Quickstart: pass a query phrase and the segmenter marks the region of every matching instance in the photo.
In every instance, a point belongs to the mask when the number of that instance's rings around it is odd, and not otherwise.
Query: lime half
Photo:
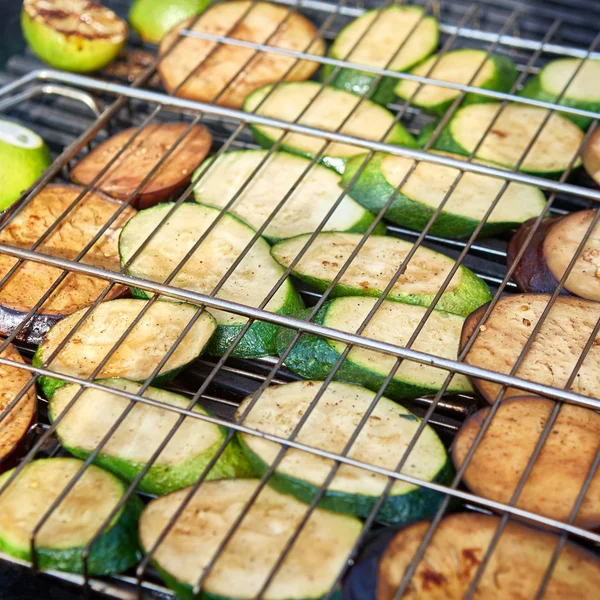
[[[55,68],[76,72],[88,72],[97,70],[105,66],[115,59],[126,40],[128,31],[127,24],[112,11],[98,4],[85,0],[24,0],[21,15],[21,23],[24,37],[36,55]]]
[[[42,138],[31,130],[6,120],[0,120],[0,210],[4,210],[18,200],[22,192],[29,188],[49,165],[51,161],[49,152]]]

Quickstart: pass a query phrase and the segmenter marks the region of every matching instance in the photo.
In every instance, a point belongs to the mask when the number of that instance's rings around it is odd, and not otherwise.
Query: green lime
[[[76,72],[88,72],[100,69],[115,59],[127,38],[128,30],[127,24],[112,11],[98,4],[85,0],[24,0],[21,15],[21,23],[24,37],[36,55],[53,67],[64,70]]]
[[[29,188],[49,165],[51,161],[50,154],[42,138],[31,130],[6,120],[0,120],[0,210],[4,210],[18,200],[22,192]]]
[[[200,13],[209,5],[211,0],[134,0],[129,13],[129,23],[138,33],[144,41],[152,43],[159,43],[167,32],[182,21]]]

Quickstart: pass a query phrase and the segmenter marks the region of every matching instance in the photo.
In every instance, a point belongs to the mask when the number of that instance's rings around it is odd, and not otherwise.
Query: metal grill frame
[[[214,105],[214,103],[201,103],[150,90],[146,85],[162,57],[149,67],[130,86],[49,69],[38,69],[0,89],[0,110],[37,94],[65,93],[91,107],[96,103],[90,95],[97,92],[115,99],[101,112],[93,125],[64,150],[42,177],[9,212],[0,226],[0,232],[26,206],[30,199],[61,172],[82,149],[92,142],[101,129],[110,125],[118,111],[130,102],[144,103],[151,110],[136,129],[136,134],[57,220],[54,225],[28,250],[0,244],[0,252],[19,260],[12,270],[0,280],[3,286],[25,259],[63,269],[64,272],[11,335],[0,346],[2,352],[70,271],[105,279],[109,285],[48,360],[47,365],[116,283],[155,292],[155,296],[87,380],[52,372],[0,358],[0,363],[47,375],[83,386],[54,424],[47,427],[23,459],[13,476],[0,488],[0,494],[20,471],[35,456],[85,388],[107,389],[130,400],[128,407],[40,521],[30,542],[35,550],[35,535],[137,402],[158,406],[180,414],[176,425],[162,443],[145,469],[128,488],[127,495],[105,522],[108,523],[164,448],[186,416],[225,426],[231,432],[163,534],[160,543],[237,430],[281,444],[281,451],[195,588],[197,593],[227,542],[289,448],[300,449],[333,460],[333,468],[289,541],[258,597],[260,598],[342,463],[389,477],[385,492],[365,523],[364,529],[343,571],[339,574],[336,585],[344,578],[393,483],[400,480],[444,493],[445,499],[396,595],[401,597],[452,497],[467,505],[502,514],[499,528],[466,597],[472,597],[480,576],[510,515],[525,518],[560,531],[560,540],[537,597],[542,596],[561,548],[568,536],[594,544],[600,543],[600,534],[572,525],[578,509],[600,462],[599,450],[570,518],[565,524],[515,507],[526,479],[564,401],[597,410],[600,409],[600,401],[568,390],[600,328],[599,320],[564,390],[522,380],[515,375],[600,216],[598,211],[559,285],[509,376],[471,366],[461,361],[476,338],[476,332],[456,362],[410,349],[442,293],[469,252],[477,249],[478,233],[511,181],[534,185],[549,192],[548,205],[536,221],[520,251],[515,266],[559,193],[594,201],[600,200],[600,191],[566,182],[576,158],[558,181],[471,162],[476,149],[466,162],[430,153],[428,149],[469,91],[501,101],[503,109],[529,74],[536,72],[539,59],[544,55],[599,59],[600,34],[586,50],[561,45],[552,41],[560,26],[557,20],[549,28],[542,41],[521,38],[510,32],[518,26],[519,13],[514,10],[498,32],[481,31],[470,23],[485,6],[474,4],[466,9],[458,25],[441,23],[440,31],[448,37],[439,54],[448,51],[459,38],[485,48],[487,52],[519,50],[531,53],[510,93],[503,93],[242,41],[227,37],[184,31],[168,52],[187,35],[254,50],[256,53],[273,53],[335,66],[334,73],[323,83],[325,86],[342,67],[366,71],[376,76],[373,87],[383,76],[433,84],[461,92],[443,117],[424,151],[394,146]],[[369,153],[302,252],[310,245],[376,150],[456,168],[460,173],[421,234],[413,233],[415,244],[366,319],[353,335],[308,321],[274,314],[263,309],[301,256],[296,259],[257,309],[214,297],[308,171],[322,156],[324,145],[209,296],[169,285],[185,262],[219,221],[218,217],[163,285],[125,275],[127,265],[118,273],[78,262],[132,200],[198,121],[217,119],[236,127],[216,152],[217,156],[231,148],[249,123],[276,126],[284,131],[310,135],[328,142],[352,143]],[[459,489],[461,478],[499,405],[493,404],[461,469],[450,486],[421,481],[400,472],[425,425],[432,423],[436,411],[444,402],[443,395],[453,375],[458,373],[495,382],[503,386],[497,399],[501,399],[509,386],[558,400],[518,487],[508,504],[496,502]],[[502,188],[472,236],[466,242],[446,241],[461,249],[455,265],[405,347],[399,347],[360,335],[412,257],[417,247],[434,239],[427,233],[465,172],[480,173],[503,180]],[[166,109],[179,112],[188,119],[189,128],[121,207],[73,261],[42,254],[38,248],[147,125]],[[362,427],[400,365],[406,359],[442,368],[449,373],[439,393],[427,400],[427,409],[419,429],[394,470],[369,465],[346,456]],[[378,351],[397,358],[395,364],[343,451],[338,454],[311,447],[295,441],[302,426],[353,345]],[[303,332],[321,335],[348,344],[331,373],[324,382],[288,440],[245,427],[244,418],[270,383],[277,384],[287,354]],[[205,307],[225,310],[250,319],[228,352],[214,364],[185,411],[141,396]],[[202,306],[137,395],[108,388],[92,380],[133,327],[160,294]],[[277,361],[261,361],[269,367],[268,374],[259,378],[261,383],[245,413],[237,422],[190,411],[198,400],[210,398],[206,393],[211,381],[228,367],[225,361],[254,319],[294,329],[296,333],[288,350]],[[53,572],[52,575],[119,598],[153,597],[171,593],[146,576],[155,546],[139,565],[135,577],[116,576],[108,580]],[[320,11],[326,16],[316,35],[325,33],[337,17],[359,17],[365,9],[348,6],[343,0],[338,5],[318,0],[278,0],[289,9],[287,20],[294,9]],[[600,114],[546,102],[517,98],[523,104],[549,109],[548,117],[555,111],[594,118],[584,143],[596,127]],[[511,286],[513,267],[497,282],[497,290],[479,325],[484,324],[503,291]],[[360,243],[337,275],[337,282],[378,222],[380,222],[395,194],[377,216]],[[177,197],[172,213],[188,196],[207,168]],[[31,381],[0,415],[0,423],[32,385]],[[397,107],[394,124],[411,111],[410,100]],[[335,280],[312,308],[311,319],[332,291]],[[254,176],[278,147],[281,137],[252,175]],[[221,212],[224,214],[244,190],[251,177]],[[437,4],[429,1],[424,15],[438,10]],[[25,563],[4,554],[2,559],[19,564]],[[99,533],[84,551],[84,562]],[[414,165],[396,189],[396,194],[410,175]],[[252,10],[258,0],[251,1],[248,11]],[[533,140],[519,162],[521,162],[535,141]],[[391,228],[392,232],[404,233],[400,228]],[[487,250],[484,240],[479,248]],[[165,223],[167,216],[152,235]]]

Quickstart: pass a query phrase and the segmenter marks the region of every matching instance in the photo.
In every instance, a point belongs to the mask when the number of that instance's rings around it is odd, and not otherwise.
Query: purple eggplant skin
[[[561,217],[551,217],[543,220],[537,229],[514,271],[512,277],[520,290],[527,293],[553,293],[559,284],[547,265],[544,253],[544,240],[554,225],[561,220]],[[532,218],[521,225],[509,243],[507,251],[507,261],[508,267],[512,267],[516,257],[529,233],[534,225],[537,218]],[[566,295],[572,295],[563,287],[560,293]]]

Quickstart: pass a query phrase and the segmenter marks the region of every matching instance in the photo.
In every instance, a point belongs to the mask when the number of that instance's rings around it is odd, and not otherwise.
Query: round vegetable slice
[[[286,366],[297,374],[310,379],[325,379],[337,363],[346,346],[342,343],[310,334],[304,334],[295,344],[285,361]],[[383,302],[360,335],[404,347],[424,316],[426,308],[395,302]],[[382,386],[396,361],[396,357],[354,346],[334,376],[335,379],[358,384],[377,392]],[[464,320],[461,316],[435,310],[429,317],[411,349],[456,360],[461,332]],[[447,376],[447,371],[419,363],[404,360],[386,388],[385,394],[396,399],[412,398],[435,393],[440,389]],[[336,299],[323,305],[312,322],[354,334],[366,319],[378,299],[347,297]],[[448,394],[473,391],[465,375],[455,375],[446,390]],[[286,350],[293,339],[295,332],[282,328],[277,339],[280,356]],[[308,309],[302,316],[308,318],[312,309]]]
[[[334,453],[341,453],[373,400],[376,394],[360,387],[341,383],[330,383],[316,405],[296,438],[297,442]],[[378,467],[395,470],[421,423],[420,419],[401,406],[382,396],[369,417],[347,456]],[[263,392],[244,420],[246,426],[287,439],[323,385],[321,381],[303,381],[269,388]],[[387,484],[389,478],[364,469],[342,464],[319,502],[319,506],[332,511],[366,518],[370,514]],[[269,485],[306,503],[311,502],[333,467],[335,461],[290,448],[276,469]],[[379,510],[377,518],[385,522],[408,523],[432,516],[443,498],[435,491],[396,480],[389,495]],[[445,448],[433,429],[426,425],[401,472],[424,481],[447,483],[452,479],[452,473]],[[240,442],[258,474],[263,475],[274,461],[281,445],[250,434],[239,434]],[[238,407],[238,417],[246,410],[254,396],[250,396]]]
[[[497,54],[488,55],[487,51],[472,49],[459,49],[440,55],[432,56],[411,70],[412,74],[442,81],[505,92],[509,92],[517,77],[516,66],[510,58]],[[411,104],[438,115],[443,114],[460,94],[459,90],[433,85],[423,85],[417,82],[408,80],[398,80],[394,92],[402,99],[407,100],[411,99]],[[463,103],[468,104],[491,101],[486,97],[470,92],[465,95]]]
[[[151,235],[151,240],[127,269],[128,274],[163,283],[184,259],[211,224],[218,218],[220,219],[210,233],[172,280],[171,285],[206,294],[212,293],[238,257],[244,252],[255,235],[255,231],[230,214],[222,214],[220,210],[196,204],[185,203],[179,206],[159,231],[155,230],[172,208],[174,204],[163,204],[140,212],[125,228],[120,238],[120,250],[123,265]],[[240,263],[215,296],[257,308],[283,276],[284,271],[269,254],[269,244],[260,237],[249,249]],[[276,354],[275,339],[278,327],[270,323],[255,321],[233,351],[232,356],[248,358]],[[209,309],[217,321],[218,328],[208,350],[211,355],[220,356],[228,349],[247,321],[245,317],[214,309]],[[287,278],[267,304],[265,310],[281,314],[294,314],[305,305]],[[142,290],[132,289],[133,295],[148,298],[151,294]]]
[[[563,522],[567,522],[597,453],[600,436],[600,414],[575,405],[564,404],[561,408],[515,505],[519,508]],[[523,396],[514,398],[501,403],[464,473],[463,481],[476,494],[506,504],[510,501],[534,451],[554,407],[554,402],[544,398]],[[487,408],[472,415],[461,428],[454,442],[452,456],[457,470],[461,467],[489,412]],[[600,526],[600,473],[595,473],[574,522],[576,526],[591,529]]]
[[[464,598],[500,523],[500,518],[476,513],[458,513],[444,518],[437,527],[403,597],[408,600],[425,598],[455,600]],[[558,536],[508,521],[476,586],[475,597],[483,600],[525,598],[534,598],[544,578],[558,541]],[[600,563],[596,556],[567,541],[559,554],[543,597],[548,600],[560,600],[564,598],[577,598],[581,600],[595,600],[600,584]],[[392,600],[431,523],[423,522],[404,529],[396,535],[383,554],[378,570],[377,600]]]
[[[252,479],[203,482],[153,555],[153,561],[166,583],[182,598],[187,600],[193,597],[192,589],[213,557],[218,546],[225,537],[256,489],[259,481]],[[306,512],[307,505],[267,487],[261,491],[206,578],[203,589],[204,596],[244,600],[256,597],[288,541],[298,527]],[[264,593],[265,600],[315,599],[324,596],[332,587],[361,531],[362,525],[356,518],[331,513],[317,508],[310,516]],[[142,548],[148,552],[190,491],[185,489],[151,501],[141,515],[139,531]]]
[[[563,276],[591,224],[596,210],[587,210],[544,220],[532,239],[512,276],[521,290],[528,292],[551,293],[556,289],[558,282]],[[600,240],[598,236],[600,225],[596,225],[577,259],[566,281],[562,291],[590,300],[600,300]],[[510,242],[508,252],[508,264],[513,265],[517,254],[534,224],[535,219],[524,224]]]
[[[235,108],[241,108],[245,98],[253,91],[266,84],[279,81],[283,78],[288,81],[302,81],[310,78],[319,67],[319,63],[308,61],[298,61],[290,56],[224,44],[213,52],[216,42],[196,37],[183,37],[171,51],[172,44],[181,36],[180,31],[191,27],[192,31],[222,36],[322,56],[325,52],[325,43],[317,35],[317,31],[313,24],[302,15],[284,7],[266,2],[252,2],[244,0],[216,4],[205,11],[194,23],[195,17],[178,24],[164,37],[160,47],[160,54],[165,54],[158,67],[163,83],[169,92],[176,90],[179,96],[203,102],[211,102]],[[280,25],[285,19],[285,26]]]
[[[280,84],[275,88],[271,85],[263,87],[248,96],[244,104],[244,111],[290,122],[294,122],[328,131],[335,131],[367,140],[380,141],[385,137],[385,142],[390,144],[411,147],[415,146],[414,138],[401,124],[394,122],[394,116],[391,112],[369,100],[365,100],[351,93],[324,86],[314,82]],[[351,157],[365,152],[364,148],[340,143],[329,143],[321,138],[295,133],[287,133],[279,148],[305,157],[312,158],[326,147],[321,159],[322,163],[342,174],[346,161]],[[284,134],[283,130],[272,127],[254,124],[248,124],[254,137],[261,146],[269,148]]]
[[[61,503],[42,526],[36,537],[35,550],[39,568],[83,573],[82,553],[126,492],[125,484],[113,475],[91,464],[85,470]],[[37,459],[26,465],[0,496],[0,550],[24,560],[32,561],[30,538],[40,520],[83,465],[83,461],[72,458]],[[89,575],[107,575],[121,572],[134,565],[138,558],[138,545],[136,537],[136,524],[144,504],[134,494],[127,501],[91,548],[87,564]],[[11,475],[11,470],[0,477],[1,486]]]
[[[194,125],[181,141],[177,141],[189,129],[186,123],[162,123],[147,125],[109,169],[93,186],[116,198],[125,200],[130,197],[169,151],[175,146],[173,153],[167,158],[135,197],[135,205],[139,208],[145,208],[168,199],[181,189],[191,180],[193,171],[207,155],[211,147],[211,135],[204,126]],[[76,165],[71,172],[71,177],[74,182],[83,185],[90,185],[102,170],[123,148],[136,133],[138,129],[134,127],[116,134],[99,145]]]
[[[0,120],[0,211],[6,209],[19,199],[22,193],[32,185],[49,165],[51,161],[50,153],[42,138],[31,130],[10,121]]]
[[[376,153],[369,162],[349,189],[349,194],[373,213],[379,213],[393,195],[393,200],[385,215],[386,219],[402,226],[419,231],[423,230],[459,175],[458,169],[421,161],[405,182],[406,176],[413,165],[413,160],[398,156]],[[474,173],[465,172],[452,191],[441,212],[429,230],[430,235],[454,238],[466,238],[470,236],[500,192],[504,182],[500,179]],[[541,213],[546,203],[544,195],[539,188],[511,182],[506,189],[480,231],[480,235],[494,235],[516,226]],[[347,163],[342,182],[347,186],[365,161],[365,154],[352,159]],[[463,156],[448,154],[452,158],[463,160]],[[400,191],[395,190],[402,184]]]
[[[21,15],[21,23],[24,37],[36,55],[55,68],[77,72],[88,72],[100,69],[114,60],[127,39],[128,30],[127,24],[112,11],[102,5],[86,0],[24,0]]]
[[[263,233],[264,237],[273,241],[315,231],[321,224],[328,212],[341,196],[340,177],[331,170],[319,165],[313,165],[308,173],[304,174],[311,161],[288,153],[273,153],[262,163],[269,154],[267,150],[244,150],[221,154],[217,159],[208,159],[199,169],[194,178],[210,164],[210,168],[198,182],[194,191],[196,202],[217,208],[224,208],[245,183],[250,180],[229,211],[256,230],[261,226],[287,194],[292,193]],[[340,231],[365,232],[374,219],[371,213],[346,195],[324,225],[324,231]],[[374,233],[385,234],[385,227],[379,224]],[[255,169],[261,169],[254,175]]]
[[[401,239],[384,236],[371,236],[365,242],[332,291],[331,296],[380,296],[414,245]],[[361,234],[337,233],[324,233],[318,235],[294,267],[292,274],[320,291],[326,290],[363,237]],[[421,246],[416,251],[403,273],[397,280],[386,298],[390,300],[425,306],[429,305],[442,285],[454,263],[451,258]],[[464,316],[491,299],[487,285],[469,270],[461,265],[445,289],[435,308]],[[302,235],[277,243],[271,250],[272,255],[283,267],[288,267],[308,242],[310,235]]]
[[[476,158],[496,163],[506,168],[513,169],[524,154],[529,144],[536,139],[519,167],[521,171],[541,176],[556,177],[566,170],[575,158],[583,139],[584,135],[580,128],[564,117],[553,113],[546,123],[542,125],[548,113],[546,109],[516,104],[510,104],[504,107],[498,118],[494,121],[501,107],[500,103],[471,104],[459,109],[433,145],[436,149],[470,156],[480,142],[484,138],[476,153]],[[581,160],[577,157],[573,166],[579,166]],[[494,122],[490,131],[486,134],[488,127]]]
[[[0,422],[0,468],[5,468],[12,465],[20,453],[26,449],[30,428],[35,423],[37,398],[35,391],[35,385],[31,385],[22,397],[17,403]],[[15,366],[0,364],[0,415],[4,412],[17,396],[33,378],[31,372]],[[24,365],[24,360],[13,345],[9,344],[1,354],[2,358],[10,360]]]
[[[587,343],[600,316],[600,304],[573,297],[558,296],[515,375],[519,378],[558,388],[565,386]],[[480,327],[476,338],[464,360],[468,364],[508,375],[516,362],[548,302],[551,295],[537,294],[516,294],[500,298],[484,326]],[[571,390],[583,395],[596,397],[600,384],[600,374],[598,367],[600,352],[597,340],[592,346],[583,361],[571,386]],[[501,388],[500,384],[481,379],[472,378],[472,382],[488,402],[494,403]],[[482,307],[466,319],[460,344],[463,348],[473,334],[486,307]],[[522,395],[522,391],[509,387],[504,397]]]
[[[596,83],[600,77],[600,60],[586,59],[583,64],[581,59],[565,58],[548,62],[534,78],[530,79],[521,91],[521,95],[546,102],[555,103],[562,94],[562,96],[558,103],[564,106],[595,112],[600,111],[600,92]],[[593,119],[563,112],[563,116],[585,129],[591,124]]]
[[[328,55],[332,58],[365,65],[372,67],[397,71],[405,71],[426,58],[437,46],[439,34],[437,19],[426,15],[422,7],[393,4],[383,9],[368,11],[343,28],[330,48]],[[377,75],[352,69],[340,69],[329,85],[356,94],[363,95],[368,94],[376,103],[387,104],[394,100],[394,87],[399,80],[383,77],[380,82],[370,89]],[[326,81],[335,67],[323,65],[321,80]]]
[[[187,416],[171,439],[138,484],[138,490],[151,494],[161,495],[195,483],[226,437],[226,430],[209,422]],[[133,481],[146,465],[176,423],[181,413],[140,402],[136,403],[94,460],[96,464],[109,470],[127,481]],[[97,447],[130,404],[129,399],[106,391],[88,388],[79,397],[57,425],[56,433],[62,444],[71,454],[83,459],[88,457]],[[208,475],[208,479],[246,476],[253,472],[247,464],[236,442],[231,442],[220,456]],[[80,389],[80,385],[68,384],[55,392],[49,404],[49,417],[52,422],[63,412]],[[163,404],[185,410],[190,405],[190,398],[149,386],[142,396]],[[103,385],[134,394],[138,393],[142,385],[123,379],[100,380]],[[196,405],[192,411],[206,416],[207,411]]]
[[[590,135],[587,142],[584,147],[582,153],[583,164],[586,171],[590,177],[594,180],[596,184],[600,185],[600,128],[596,128]]]
[[[34,366],[42,366],[65,338],[70,336],[66,344],[52,360],[47,368],[57,373],[86,378],[90,376],[119,340],[147,303],[137,299],[120,299],[100,303],[76,330],[72,331],[87,309],[83,309],[57,323],[45,336],[33,359]],[[119,345],[98,374],[98,378],[122,377],[135,381],[144,381],[149,378],[199,309],[195,305],[158,301],[153,304]],[[158,384],[169,381],[186,366],[202,354],[216,327],[214,320],[205,310],[178,345],[154,380]],[[67,383],[62,380],[47,376],[39,376],[38,383],[46,397],[50,399],[56,390]]]
[[[60,219],[55,230],[37,247],[40,252],[73,261],[122,206],[120,202],[98,192],[87,192],[75,207],[69,210],[68,215]],[[0,242],[28,250],[45,233],[82,193],[84,189],[76,186],[60,184],[46,186],[30,200],[0,233]],[[77,273],[69,273],[19,333],[17,338],[37,345],[52,325],[61,319],[93,303],[109,284],[104,280]],[[26,260],[3,285],[0,291],[0,333],[8,336],[21,323],[29,312],[63,272],[61,269]],[[137,212],[132,208],[126,207],[82,258],[81,262],[113,271],[119,271],[118,237],[123,226]],[[0,277],[4,277],[19,260],[0,253]],[[125,294],[128,288],[115,284],[108,293],[107,299],[112,299]]]

